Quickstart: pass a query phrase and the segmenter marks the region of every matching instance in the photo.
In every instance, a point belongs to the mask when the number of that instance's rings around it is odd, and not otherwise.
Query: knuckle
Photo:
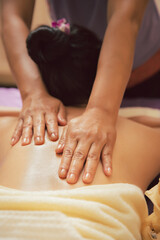
[[[106,135],[105,134],[97,133],[96,138],[97,142],[104,142],[106,139]]]
[[[103,132],[101,136],[102,140],[105,140],[106,142],[107,138],[107,134]]]
[[[65,137],[63,137],[59,140],[59,144],[63,145],[65,142]]]
[[[44,124],[42,120],[41,119],[37,119],[34,124],[34,126],[38,126]]]
[[[102,155],[104,159],[105,158],[109,158],[108,157],[110,154],[111,153],[107,150],[108,151],[104,151]]]
[[[97,139],[97,137],[100,141],[101,137],[101,133],[97,130],[96,129],[86,132],[86,137],[88,138]]]
[[[32,123],[24,123],[23,125],[23,129],[30,128],[32,128]]]
[[[88,158],[87,159],[92,161],[93,162],[97,162],[98,160],[97,154],[94,152],[93,153],[89,153],[88,156]]]
[[[102,162],[104,166],[111,166],[111,159],[109,158],[107,159],[103,159]]]
[[[23,119],[21,118],[19,118],[16,126],[16,129],[21,129],[24,123]]]
[[[69,170],[69,174],[73,174],[78,175],[79,173],[79,169],[77,168],[72,168]]]
[[[105,159],[109,159],[110,155],[111,157],[112,151],[111,147],[106,147],[106,148],[102,153],[102,157]]]
[[[75,139],[77,136],[77,132],[72,130],[70,130],[69,134],[72,139]]]
[[[55,121],[52,119],[48,119],[50,120],[46,120],[46,124],[47,126],[52,125],[54,125]]]
[[[92,136],[93,138],[93,136],[92,132],[86,132],[85,135],[87,139],[90,139]]]
[[[32,116],[32,110],[31,109],[27,109],[26,111],[22,113],[22,118],[24,118],[28,116]]]
[[[112,150],[112,148],[111,144],[107,144],[105,150],[105,151],[108,155],[111,154]]]
[[[69,164],[65,163],[67,162],[62,162],[64,163],[61,163],[60,169],[65,169],[67,172],[69,169]]]
[[[15,129],[13,134],[16,135],[21,135],[22,127],[19,127],[15,128]]]
[[[87,132],[83,132],[83,137],[84,135],[86,139],[90,140],[94,140],[95,138],[94,133],[91,131],[85,131]]]
[[[96,171],[96,167],[94,165],[90,165],[86,170],[87,174],[88,173],[93,177],[95,175]]]
[[[85,158],[85,154],[80,150],[79,150],[75,152],[74,157],[76,159],[80,160],[84,160]]]
[[[70,158],[70,156],[71,158],[73,154],[73,150],[70,148],[66,148],[64,151],[64,157]]]
[[[72,119],[69,121],[69,126],[74,126],[72,125],[76,124],[76,118]]]
[[[105,155],[107,156],[102,159],[103,163],[107,164],[111,162],[109,155]]]
[[[20,132],[21,131],[23,127],[21,126],[17,126],[14,131],[14,133]]]
[[[109,147],[107,152],[108,154],[106,155],[110,156],[112,152],[112,151],[111,147]]]
[[[20,137],[20,132],[14,132],[12,136],[12,138],[15,138]]]

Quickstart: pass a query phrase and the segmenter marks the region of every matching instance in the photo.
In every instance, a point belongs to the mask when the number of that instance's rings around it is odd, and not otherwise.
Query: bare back
[[[61,180],[58,176],[58,168],[60,163],[61,155],[56,155],[55,150],[57,142],[51,142],[48,138],[46,132],[45,145],[35,146],[33,140],[30,145],[23,147],[20,142],[13,147],[11,147],[9,141],[16,124],[17,118],[18,117],[4,116],[0,118],[0,130],[1,134],[0,143],[0,185],[12,188],[24,190],[47,190],[66,189],[80,187],[85,185],[82,181],[82,176],[80,176],[79,181],[73,185],[69,185],[65,180]],[[93,183],[94,185],[116,183],[116,182],[125,183],[130,183],[139,186],[144,192],[152,179],[160,172],[160,149],[159,145],[160,139],[160,129],[153,129],[124,118],[120,117],[119,116],[117,124],[117,138],[114,150],[113,159],[113,172],[111,177],[106,177],[103,172],[101,162],[99,162],[98,168]],[[80,109],[68,108],[68,120],[80,114],[84,110]],[[60,134],[63,127],[59,127]]]

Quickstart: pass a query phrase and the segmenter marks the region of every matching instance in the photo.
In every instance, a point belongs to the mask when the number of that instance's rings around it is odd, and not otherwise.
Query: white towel
[[[142,226],[142,230],[143,240],[150,240],[155,239],[160,240],[160,180],[159,178],[159,183],[156,185],[151,189],[147,191],[146,192],[147,197],[151,200],[154,205],[154,210],[152,214],[146,217],[144,221]]]
[[[0,187],[0,239],[6,239],[11,240],[20,239],[51,240],[49,239],[60,240],[82,240],[86,239],[99,240],[141,240],[141,223],[147,215],[147,207],[144,198],[143,192],[137,187],[133,185],[124,183],[117,183],[115,184],[90,186],[69,190],[48,191],[36,192],[27,192]]]

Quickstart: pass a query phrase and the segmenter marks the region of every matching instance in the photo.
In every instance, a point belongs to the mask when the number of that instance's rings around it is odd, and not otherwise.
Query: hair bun
[[[42,25],[30,33],[26,41],[28,52],[30,56],[37,64],[46,62],[44,63],[52,62],[56,61],[66,54],[69,49],[69,35],[68,35],[60,30],[55,28],[50,27],[45,25]]]

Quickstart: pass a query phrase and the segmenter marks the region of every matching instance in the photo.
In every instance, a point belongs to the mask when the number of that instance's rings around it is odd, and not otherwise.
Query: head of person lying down
[[[101,46],[101,42],[95,34],[89,30],[83,27],[76,25],[71,26],[70,32],[69,34],[60,30],[60,29],[44,25],[39,27],[30,33],[27,39],[27,46],[28,52],[30,56],[37,64],[39,68],[42,75],[43,80],[46,86],[49,93],[53,96],[61,100],[64,105],[77,105],[87,103],[92,87],[96,72],[98,58]]]

